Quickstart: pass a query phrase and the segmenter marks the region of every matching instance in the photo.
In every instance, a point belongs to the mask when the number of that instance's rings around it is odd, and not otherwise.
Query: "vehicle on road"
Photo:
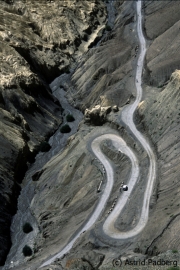
[[[98,194],[101,190],[102,182],[102,179],[98,187],[97,192]]]
[[[122,182],[120,188],[120,192],[123,191],[128,191],[128,186],[123,183],[125,182]]]
[[[127,185],[123,185],[123,191],[128,191],[128,186]]]

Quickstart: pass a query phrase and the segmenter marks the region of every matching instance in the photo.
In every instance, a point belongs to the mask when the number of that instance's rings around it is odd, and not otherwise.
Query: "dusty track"
[[[123,139],[116,135],[112,134],[106,134],[98,137],[93,140],[92,145],[92,150],[94,153],[104,166],[106,170],[107,180],[106,186],[95,210],[85,225],[76,235],[64,248],[63,250],[42,264],[40,267],[42,267],[52,263],[56,258],[60,258],[70,250],[75,242],[83,232],[91,228],[98,218],[102,212],[107,201],[111,193],[114,181],[114,174],[113,169],[111,165],[108,161],[105,156],[102,152],[100,148],[100,144],[103,140],[107,139],[111,140],[115,148],[122,152],[130,158],[132,165],[131,176],[128,184],[129,188],[128,192],[123,194],[118,201],[116,206],[111,214],[109,215],[104,224],[103,227],[104,232],[109,236],[116,239],[125,239],[136,235],[141,232],[147,223],[148,219],[149,211],[149,204],[154,182],[156,175],[156,166],[155,157],[151,148],[147,141],[143,136],[136,128],[133,121],[133,116],[136,109],[142,97],[142,90],[141,86],[142,80],[142,71],[145,53],[146,53],[146,45],[144,37],[142,32],[142,28],[141,1],[136,2],[137,8],[137,16],[138,14],[137,27],[138,35],[140,43],[140,54],[138,59],[136,75],[136,84],[137,94],[136,99],[134,103],[125,107],[126,108],[122,111],[121,120],[125,123],[148,154],[150,163],[149,167],[147,183],[142,207],[141,216],[137,225],[133,230],[125,232],[121,232],[117,230],[114,226],[115,221],[120,214],[124,207],[136,183],[139,176],[139,166],[138,161],[132,150],[128,147]]]
[[[141,214],[141,216],[137,225],[133,230],[126,232],[119,232],[116,228],[115,230],[114,224],[117,218],[120,214],[134,186],[134,176],[131,172],[131,177],[128,184],[129,190],[127,194],[124,194],[118,202],[113,212],[109,216],[105,222],[103,228],[105,233],[111,237],[118,239],[123,239],[135,236],[136,235],[141,232],[147,223],[148,219],[149,211],[149,204],[154,182],[156,175],[156,164],[155,157],[151,148],[148,142],[143,136],[136,128],[133,121],[133,116],[136,109],[142,97],[142,89],[141,85],[142,81],[142,72],[144,59],[146,51],[146,43],[143,35],[142,28],[142,19],[141,8],[142,2],[138,0],[137,5],[137,13],[138,17],[137,26],[138,35],[140,43],[140,54],[138,59],[136,75],[136,84],[137,94],[135,102],[131,105],[127,106],[122,112],[121,119],[126,124],[137,139],[141,144],[147,153],[149,157],[149,162],[150,162],[148,174],[147,184],[144,196]],[[135,169],[135,165],[132,161],[132,171]]]

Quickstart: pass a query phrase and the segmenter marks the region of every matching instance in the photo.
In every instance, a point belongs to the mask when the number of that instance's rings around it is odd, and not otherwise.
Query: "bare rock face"
[[[91,270],[95,269],[86,261],[82,261],[81,259],[71,259],[73,260],[69,260],[66,264],[66,265],[65,269],[68,270],[77,270],[75,269],[81,270],[85,269],[87,270]]]
[[[177,52],[180,44],[179,37],[180,19],[180,12],[178,4],[178,1],[144,1],[145,25],[145,31],[148,38],[152,40],[152,42],[147,52],[146,58],[148,71],[146,78],[150,85],[161,87],[170,77],[172,73],[176,69],[180,69],[180,62],[177,56]]]
[[[61,113],[62,109],[57,99],[53,96],[47,83],[51,82],[54,78],[64,72],[69,72],[69,67],[81,54],[87,50],[91,43],[101,35],[104,27],[104,23],[106,19],[106,14],[104,4],[100,1],[74,1],[70,0],[64,1],[44,1],[0,0],[0,61],[1,63],[0,72],[0,150],[1,154],[0,159],[0,203],[0,266],[4,261],[10,246],[10,234],[9,229],[12,216],[16,211],[16,203],[17,197],[20,191],[20,185],[27,167],[27,162],[32,162],[34,156],[38,149],[37,147],[40,143],[48,138],[57,129],[61,122]]]
[[[10,235],[9,228],[12,215],[14,215],[16,211],[16,202],[20,189],[19,183],[20,184],[27,169],[27,161],[31,162],[34,154],[35,154],[37,145],[42,141],[49,137],[49,135],[56,130],[61,121],[61,108],[59,103],[52,95],[49,88],[39,79],[37,75],[32,72],[29,65],[26,60],[21,57],[14,49],[3,41],[0,41],[0,59],[1,63],[0,84],[0,124],[1,128],[0,135],[0,150],[1,154],[0,158],[1,168],[0,166],[1,176],[0,182],[1,188],[0,193],[0,197],[2,201],[0,213],[1,217],[0,222],[0,226],[2,234],[0,234],[0,263],[2,263],[10,246]]]
[[[152,213],[152,216],[147,227],[145,229],[143,235],[149,235],[155,241],[150,245],[148,245],[146,251],[149,254],[153,254],[153,248],[156,247],[156,251],[164,252],[170,249],[179,249],[179,244],[180,238],[178,233],[179,229],[179,210],[180,200],[179,196],[180,184],[179,180],[180,174],[179,161],[179,144],[180,116],[180,97],[179,93],[180,83],[180,71],[176,70],[171,76],[169,83],[158,92],[154,93],[153,97],[143,102],[139,106],[139,111],[140,115],[144,115],[143,123],[155,146],[157,151],[159,178],[157,179],[158,183],[158,190],[155,209]]]
[[[145,13],[145,27],[148,38],[153,39],[154,39],[166,32],[169,29],[179,20],[180,15],[180,11],[178,7],[178,2],[176,1],[172,1],[168,0],[164,2],[165,1],[152,1],[146,0],[143,2],[143,6]]]
[[[117,6],[117,11],[118,15],[116,21],[116,27],[110,32],[106,33],[100,42],[100,46],[93,48],[86,53],[77,67],[72,77],[72,81],[73,87],[71,93],[71,97],[69,94],[69,101],[72,102],[72,98],[76,105],[84,111],[87,108],[92,108],[95,104],[99,104],[104,107],[116,105],[120,107],[126,104],[127,101],[130,97],[132,90],[134,87],[134,79],[132,75],[132,71],[131,60],[134,53],[134,48],[136,45],[136,37],[129,38],[131,26],[131,24],[134,19],[135,14],[133,4],[130,0],[126,5],[122,5],[122,1],[115,1],[115,5]],[[127,28],[123,28],[125,24]],[[133,59],[134,62],[137,59]]]
[[[104,27],[103,24],[106,18],[104,4],[100,1],[84,1],[68,0],[64,2],[59,0],[53,1],[48,1],[44,0],[40,1],[34,1],[28,0],[24,1],[20,0],[15,0],[11,1],[1,1],[1,12],[0,10],[1,23],[0,40],[4,41],[14,48],[21,56],[27,60],[34,70],[44,76],[46,81],[50,82],[56,77],[69,69],[70,64],[74,62],[77,55],[77,57],[87,50],[91,43],[101,34]]]
[[[94,127],[85,124],[103,125],[110,108],[115,112],[126,104],[131,102],[131,96],[134,92],[134,70],[137,63],[137,41],[135,31],[136,26],[132,22],[136,20],[135,14],[134,1],[127,1],[123,4],[117,0],[118,17],[113,31],[105,36],[98,47],[89,50],[77,67],[71,79],[74,89],[68,98],[71,102],[73,98],[76,104],[85,112],[85,123],[81,123],[79,130],[72,138],[65,150],[47,164],[43,173],[39,171],[34,177],[37,192],[30,205],[41,231],[35,241],[37,251],[34,258],[28,262],[28,268],[37,269],[41,261],[45,261],[49,256],[57,253],[65,246],[72,236],[88,218],[92,212],[95,204],[99,198],[96,188],[102,179],[102,173],[98,166],[98,160],[93,160],[87,145],[92,138],[103,133],[118,132],[135,151],[141,163],[142,181],[147,175],[147,169],[149,165],[146,154],[123,127],[117,130],[113,130],[106,124],[102,127]],[[178,42],[178,30],[179,24],[176,14],[173,18],[168,15],[168,10],[172,12],[174,7],[178,8],[178,1],[168,1],[145,1],[145,32],[150,39],[146,59],[147,67],[145,67],[148,76],[144,76],[143,93],[144,100],[139,104],[137,120],[139,120],[138,129],[149,138],[156,156],[158,175],[155,190],[151,199],[149,221],[143,232],[134,239],[123,243],[119,243],[115,246],[99,235],[97,226],[79,238],[70,252],[65,257],[66,262],[65,267],[69,269],[97,267],[98,263],[94,258],[84,257],[87,261],[82,261],[81,254],[85,252],[85,244],[92,240],[93,246],[87,246],[88,255],[90,250],[96,253],[100,252],[106,256],[105,261],[112,267],[112,259],[122,251],[133,251],[151,255],[171,249],[179,249],[179,204],[179,180],[180,175],[179,162],[180,97],[179,93],[180,79],[180,74],[178,70],[166,79],[166,73],[161,78],[155,77],[158,71],[168,67],[169,63],[176,64]],[[128,179],[131,168],[131,164],[128,159],[113,151],[107,143],[104,148],[104,153],[114,163],[115,175],[115,184],[113,188],[112,195],[106,206],[99,222],[103,222],[106,214],[112,206],[116,195],[119,190],[119,184],[122,179]],[[135,204],[132,198],[125,210],[127,214],[120,217],[117,223],[120,229],[127,230],[127,226],[135,226],[141,211],[141,205],[144,189],[140,193],[138,185],[135,194],[138,198]],[[15,143],[26,151],[25,142],[17,139],[23,132],[22,125],[16,132]],[[23,125],[32,129],[30,122],[24,117]],[[27,267],[26,263],[16,266],[18,270],[23,270]],[[162,81],[164,86],[158,85]],[[155,84],[153,88],[151,81]],[[33,144],[27,143],[29,147]],[[140,208],[135,208],[136,204]]]
[[[111,106],[103,107],[99,106],[101,105],[96,105],[95,107],[90,110],[86,109],[85,112],[84,116],[85,118],[85,122],[88,123],[88,122],[95,125],[102,125],[106,120],[106,118],[107,114],[111,112]]]
[[[114,112],[118,112],[118,110],[119,110],[117,105],[114,105],[112,108],[113,113]]]

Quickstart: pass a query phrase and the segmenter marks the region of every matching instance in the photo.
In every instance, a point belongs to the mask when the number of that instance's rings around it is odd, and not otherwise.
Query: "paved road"
[[[133,121],[133,115],[138,105],[141,100],[142,96],[141,80],[144,58],[146,51],[146,45],[144,37],[142,31],[142,23],[141,6],[142,2],[138,0],[137,5],[137,11],[138,17],[137,26],[138,34],[140,42],[140,54],[138,59],[136,76],[136,80],[137,96],[135,102],[131,105],[126,106],[122,113],[121,117],[123,121],[129,128],[133,133],[141,144],[149,156],[150,164],[149,168],[147,186],[145,191],[143,203],[142,208],[141,216],[137,225],[133,230],[125,232],[121,232],[117,230],[114,226],[115,221],[120,214],[128,199],[138,179],[139,175],[139,166],[138,161],[132,150],[128,147],[124,140],[118,136],[113,134],[106,134],[98,137],[94,139],[91,146],[93,151],[96,156],[102,163],[106,170],[107,179],[107,183],[97,206],[94,212],[80,232],[73,238],[73,240],[64,247],[63,250],[42,264],[41,267],[51,264],[55,259],[60,258],[70,250],[75,242],[83,232],[91,228],[98,218],[102,212],[106,203],[110,196],[114,182],[114,174],[113,169],[111,165],[106,157],[103,153],[100,148],[100,143],[107,139],[111,140],[115,148],[122,152],[130,158],[132,166],[131,172],[131,176],[128,184],[129,188],[127,192],[124,192],[120,199],[118,201],[114,209],[110,215],[109,215],[104,224],[103,227],[104,232],[111,237],[117,239],[123,239],[127,238],[132,237],[140,233],[145,226],[148,220],[149,210],[149,204],[153,186],[156,174],[156,168],[155,157],[152,150],[150,146],[146,140],[143,136],[136,128]]]

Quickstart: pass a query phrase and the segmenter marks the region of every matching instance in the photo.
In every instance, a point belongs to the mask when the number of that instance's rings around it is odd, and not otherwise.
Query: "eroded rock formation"
[[[74,72],[70,81],[64,83],[63,87],[67,90],[68,100],[83,111],[87,108],[86,114],[89,120],[99,117],[102,107],[112,106],[112,121],[103,122],[103,127],[94,126],[81,122],[77,134],[71,138],[65,150],[45,166],[45,170],[35,182],[37,191],[30,206],[40,228],[38,235],[34,242],[35,249],[34,258],[17,266],[15,269],[24,270],[26,266],[37,270],[41,261],[45,261],[50,255],[50,248],[53,255],[60,251],[67,243],[70,238],[91,214],[98,199],[97,186],[103,178],[100,164],[92,156],[89,150],[89,141],[103,133],[113,132],[122,136],[137,155],[141,165],[142,182],[139,183],[123,215],[118,220],[116,225],[123,230],[131,228],[137,224],[144,190],[143,180],[147,175],[148,161],[147,156],[141,147],[123,127],[118,125],[114,116],[118,107],[120,111],[127,103],[131,102],[131,97],[136,95],[135,90],[134,79],[138,50],[136,26],[135,2],[126,1],[123,5],[121,1],[116,1],[117,16],[115,26],[109,33],[104,36],[99,46],[89,50],[79,63]],[[105,255],[104,264],[109,270],[112,266],[112,259],[118,256],[124,252],[124,258],[143,258],[147,255],[155,255],[168,249],[179,249],[179,180],[180,173],[179,164],[179,91],[180,81],[179,70],[170,75],[178,66],[177,58],[179,17],[178,1],[144,1],[144,31],[148,40],[148,49],[143,74],[143,99],[134,118],[137,127],[149,140],[156,154],[158,175],[150,205],[150,218],[145,230],[133,240],[125,242],[111,242],[105,239],[97,229],[99,223],[103,221],[118,194],[119,184],[122,180],[128,179],[131,168],[130,161],[112,150],[108,144],[103,147],[104,152],[111,161],[115,172],[115,183],[111,197],[106,206],[101,218],[91,230],[81,235],[74,245],[71,251],[60,261],[42,269],[66,268],[71,269],[77,267],[96,267],[99,262],[97,258],[101,254]],[[86,257],[87,253],[93,252],[98,255],[92,258]],[[90,261],[90,265],[82,260],[83,256]],[[45,30],[40,38],[45,38],[47,34]],[[65,46],[64,50],[70,50],[71,46]],[[18,129],[18,139],[22,130]],[[56,5],[56,1],[48,5]],[[24,141],[18,142],[23,146]],[[67,9],[63,5],[63,10]],[[95,108],[96,104],[100,105]]]
[[[0,117],[0,150],[1,154],[0,161],[0,170],[1,174],[0,181],[0,253],[0,264],[3,264],[8,250],[10,246],[10,233],[9,229],[12,216],[16,211],[16,202],[20,189],[20,184],[27,168],[27,162],[32,162],[35,154],[38,150],[37,146],[43,141],[49,138],[58,127],[62,121],[61,116],[62,108],[57,99],[53,96],[47,83],[51,82],[54,78],[64,72],[69,72],[69,68],[81,54],[87,50],[91,43],[101,36],[106,18],[105,5],[100,1],[74,1],[70,0],[64,1],[41,1],[1,0],[0,3]]]
[[[108,115],[111,111],[111,106],[103,107],[99,106],[101,105],[96,105],[95,107],[90,110],[86,109],[84,115],[85,121],[86,123],[90,123],[96,125],[101,125],[106,122],[107,118],[106,120],[107,113]]]

